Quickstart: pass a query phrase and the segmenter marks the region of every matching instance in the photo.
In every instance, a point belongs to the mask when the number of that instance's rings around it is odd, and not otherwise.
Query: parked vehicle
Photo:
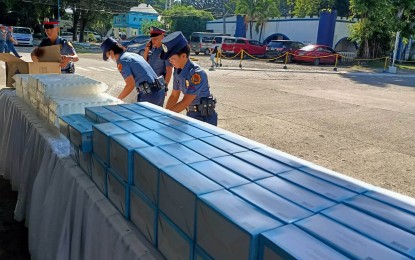
[[[285,55],[287,52],[290,53],[294,53],[294,51],[303,48],[305,45],[302,43],[297,41],[285,40],[272,40],[266,47],[265,57],[268,58],[275,58],[280,57],[285,60]],[[288,55],[288,62],[292,62],[292,55]]]
[[[222,50],[222,45],[225,41],[226,42],[228,43],[233,41],[233,43],[235,42],[236,38],[237,37],[225,36],[215,36],[214,38],[214,42],[213,47],[218,46],[218,49],[221,50]]]
[[[133,44],[148,42],[150,39],[151,38],[147,35],[137,35],[139,36],[134,36],[130,37],[123,41],[119,41],[121,42],[119,43],[125,47],[127,47]]]
[[[199,53],[204,53],[205,55],[209,55],[210,53],[210,49],[212,46],[213,41],[215,36],[220,36],[225,34],[218,33],[202,32],[193,32],[190,37],[190,44],[191,52],[193,52],[197,55],[199,55]]]
[[[327,46],[321,45],[308,45],[294,52],[294,54],[293,61],[302,62],[307,62],[314,63],[316,66],[322,63],[334,64],[336,61],[336,54],[339,54],[331,48]],[[341,57],[339,55],[338,59],[338,63],[342,62],[341,61]]]
[[[136,53],[142,56],[143,56],[147,42],[146,40],[144,43],[138,43],[130,45],[127,47],[127,51],[130,52]]]
[[[236,41],[237,38],[235,37],[225,37],[227,38],[223,38],[223,40],[221,44],[221,50],[223,54],[228,55],[233,55],[234,53],[234,48]]]
[[[34,46],[33,45],[33,32],[31,28],[25,27],[13,27],[13,35],[15,39],[18,43],[18,45]]]
[[[61,32],[60,35],[60,37],[68,41],[72,42],[73,40],[73,33],[71,32]]]
[[[264,55],[266,50],[266,46],[262,45],[259,41],[253,40],[249,40],[245,38],[236,38],[235,41],[229,41],[229,43],[227,43],[225,39],[225,41],[222,45],[222,49],[225,54],[236,54],[243,50],[249,54],[251,55],[262,56]]]

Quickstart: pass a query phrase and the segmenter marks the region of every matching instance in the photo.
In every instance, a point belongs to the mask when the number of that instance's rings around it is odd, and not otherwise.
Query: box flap
[[[41,47],[38,49],[42,50],[43,54],[42,55],[38,57],[40,63],[41,62],[60,62],[61,58],[60,49],[60,45],[53,45],[51,46]]]
[[[6,62],[26,62],[21,59],[16,57],[17,56],[12,55],[9,53],[0,53],[0,60]]]

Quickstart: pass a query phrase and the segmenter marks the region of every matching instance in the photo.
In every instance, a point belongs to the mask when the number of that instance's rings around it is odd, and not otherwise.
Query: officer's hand
[[[33,54],[38,57],[42,57],[44,54],[44,50],[37,47],[33,50]]]
[[[59,65],[63,68],[67,66],[68,64],[72,59],[72,57],[67,55],[61,55],[61,65]]]
[[[152,42],[150,39],[149,43],[148,41],[145,47],[146,49],[150,50],[152,47]]]

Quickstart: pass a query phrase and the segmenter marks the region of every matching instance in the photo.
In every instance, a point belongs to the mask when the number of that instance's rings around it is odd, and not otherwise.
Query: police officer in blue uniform
[[[6,44],[8,49],[7,51],[9,54],[10,50],[16,57],[20,58],[23,56],[19,55],[14,46],[14,44],[19,43],[14,39],[13,34],[13,28],[12,26],[8,26],[7,30],[6,39]]]
[[[210,91],[207,74],[201,67],[189,59],[190,52],[190,48],[187,41],[181,32],[175,32],[163,38],[162,43],[163,52],[160,57],[164,60],[168,59],[175,68],[173,83],[173,90],[167,102],[166,108],[176,112],[180,112],[186,109],[187,111],[187,116],[206,122],[213,125],[217,125],[217,118],[218,116],[215,110],[215,105],[216,101],[213,97]],[[182,100],[179,101],[180,93],[183,92],[184,96]]]
[[[172,65],[168,60],[164,60],[160,59],[160,55],[162,52],[162,44],[161,42],[164,37],[166,31],[162,29],[152,26],[150,29],[150,35],[151,39],[147,44],[143,56],[145,60],[147,60],[150,65],[158,76],[163,76],[166,84],[166,92],[168,91],[167,87],[169,84],[172,74],[173,69]]]
[[[5,51],[6,43],[6,39],[7,35],[6,28],[4,25],[0,24],[0,53],[3,53]]]
[[[142,102],[146,101],[156,105],[163,106],[165,95],[165,85],[163,77],[158,77],[154,71],[142,56],[134,53],[126,52],[124,47],[121,46],[117,41],[110,37],[103,42],[100,47],[103,52],[103,60],[106,61],[110,59],[116,62],[118,69],[125,81],[126,85],[118,97],[119,99],[123,99],[130,94],[133,89],[136,88],[138,92],[137,101]]]
[[[60,45],[61,63],[61,73],[74,73],[75,69],[74,62],[77,62],[79,59],[74,48],[72,44],[66,40],[59,37],[59,21],[57,20],[45,18],[43,24],[47,38],[42,40],[38,47],[42,47],[56,45]],[[40,58],[43,54],[40,48],[36,48],[32,51],[31,56],[33,61],[39,61],[39,56]]]

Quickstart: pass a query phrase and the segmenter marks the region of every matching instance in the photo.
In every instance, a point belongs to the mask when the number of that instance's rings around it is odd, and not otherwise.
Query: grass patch
[[[395,64],[396,66],[397,67],[401,69],[403,69],[415,71],[415,63],[404,63],[400,64]]]

